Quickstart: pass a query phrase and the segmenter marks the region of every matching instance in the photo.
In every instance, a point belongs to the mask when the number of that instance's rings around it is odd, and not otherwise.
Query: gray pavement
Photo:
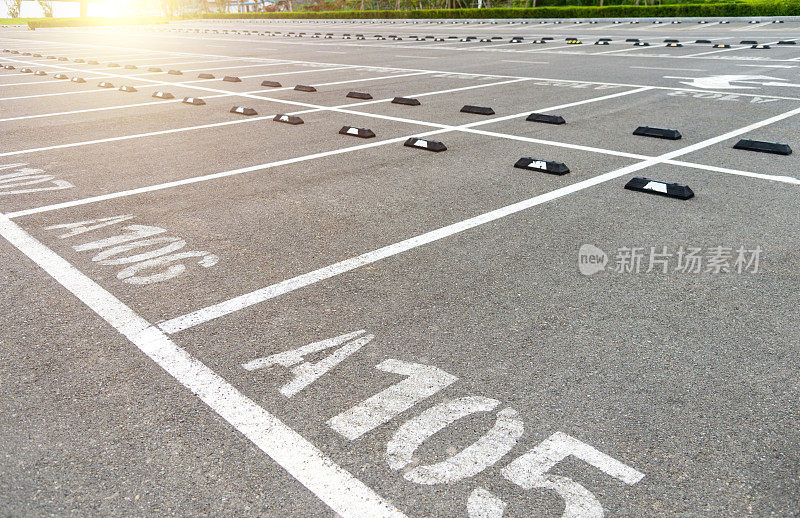
[[[345,21],[271,20],[191,21],[148,27],[0,31],[0,83],[0,283],[0,366],[0,514],[11,516],[247,515],[268,516],[794,516],[799,515],[797,317],[799,276],[798,157],[732,149],[740,138],[800,145],[800,45],[777,43],[800,40],[798,20],[619,21]],[[689,185],[695,196],[687,201],[623,189],[633,176]],[[513,167],[521,156],[565,163],[571,172],[561,176]],[[678,129],[680,141],[632,136],[637,125]],[[437,153],[402,145],[412,135],[443,142],[448,150]],[[564,116],[564,126],[525,121],[532,111]],[[371,128],[374,139],[338,134],[344,125]],[[495,115],[461,113],[466,104],[492,107]],[[271,121],[279,113],[297,114],[304,125]],[[395,95],[418,98],[420,106],[393,105]],[[255,108],[253,118],[229,112],[234,105]],[[86,78],[86,84],[52,78],[55,73]],[[349,91],[369,92],[372,100],[346,98]],[[202,107],[181,103],[186,96],[203,98]],[[150,97],[156,90],[173,93],[172,101]],[[314,85],[318,92],[295,91],[295,84]]]

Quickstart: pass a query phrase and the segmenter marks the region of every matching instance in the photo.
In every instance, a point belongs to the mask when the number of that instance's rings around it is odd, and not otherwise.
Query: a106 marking
[[[69,181],[56,179],[54,175],[47,174],[41,169],[27,168],[25,163],[19,163],[0,166],[0,171],[6,171],[10,169],[16,169],[16,171],[0,173],[0,196],[5,196],[36,193],[38,192],[62,190],[75,187]]]
[[[145,285],[164,281],[177,277],[187,270],[184,260],[199,257],[197,264],[204,268],[208,268],[219,263],[219,257],[207,251],[183,250],[187,243],[178,237],[165,235],[166,230],[156,226],[133,224],[122,227],[123,232],[107,237],[73,245],[73,249],[79,252],[93,252],[92,261],[102,265],[121,266],[116,276],[125,283],[137,285]],[[58,230],[64,232],[57,237],[61,239],[72,238],[107,227],[120,224],[135,218],[131,215],[122,215],[96,219],[48,226],[44,230]]]
[[[206,251],[183,250],[187,245],[186,241],[177,237],[164,235],[167,231],[161,227],[134,224],[123,227],[124,232],[72,246],[78,252],[90,251],[95,254],[90,260],[102,265],[123,266],[117,273],[117,278],[128,284],[145,285],[173,279],[186,271],[185,259],[200,257],[197,264],[206,269],[219,263],[219,256]],[[0,165],[0,171],[15,170],[10,172],[0,173],[0,196],[21,195],[49,191],[55,191],[75,187],[70,182],[58,179],[40,169],[29,168],[23,163]],[[44,229],[66,231],[58,236],[63,240],[134,219],[132,214],[48,226]]]
[[[475,476],[498,462],[516,446],[524,430],[524,423],[514,408],[506,407],[497,411],[494,426],[469,446],[439,462],[415,466],[414,454],[428,439],[464,418],[477,413],[493,412],[503,406],[499,400],[476,395],[468,395],[438,403],[402,423],[393,434],[386,447],[386,456],[389,467],[394,470],[403,470],[403,479],[422,485],[449,484]],[[565,433],[557,432],[505,466],[500,472],[507,481],[526,490],[545,489],[556,492],[564,502],[563,518],[598,518],[604,515],[603,507],[595,496],[581,484],[567,477],[550,474],[550,469],[571,455],[628,485],[637,484],[644,474]],[[402,380],[326,421],[330,428],[352,442],[414,407],[426,399],[458,381],[457,377],[437,367],[394,359],[385,359],[374,367],[380,371],[403,376]],[[253,371],[276,366],[291,368],[292,379],[280,388],[282,395],[291,398],[373,340],[375,336],[360,330],[251,361],[242,365],[246,370]],[[501,518],[508,504],[484,487],[476,487],[469,496],[466,507],[469,518]],[[309,362],[305,358],[336,347],[333,352],[316,362]]]

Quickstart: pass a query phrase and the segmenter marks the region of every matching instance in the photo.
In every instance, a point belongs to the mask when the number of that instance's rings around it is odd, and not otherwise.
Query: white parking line
[[[270,43],[295,46],[299,45],[316,46],[316,47],[334,45],[358,48],[359,47],[388,48],[396,49],[403,48],[422,50],[448,50],[464,52],[484,52],[491,51],[491,48],[481,47],[458,47],[448,48],[431,46],[407,45],[391,44],[391,45],[371,43],[366,42],[362,43],[351,42],[319,43],[311,41],[298,41],[293,38],[292,41],[285,41],[270,39]],[[669,56],[645,54],[633,57],[637,58],[642,58],[661,59],[665,58],[682,59],[690,58],[692,56]],[[532,51],[501,49],[496,50],[496,52],[549,52],[563,47],[550,47],[552,48],[536,49]],[[205,41],[209,39],[191,36],[185,36],[169,34],[170,37],[178,39],[188,39],[194,41],[200,40]],[[234,41],[246,43],[253,43],[252,39],[225,39],[221,41]],[[629,58],[628,53],[622,54],[611,54],[609,55]],[[614,27],[625,28],[628,26],[621,24]],[[773,61],[788,61],[783,59],[770,59]],[[594,55],[599,54],[590,52],[585,55]],[[695,59],[709,59],[711,58],[697,57]],[[77,45],[89,45],[87,44],[74,44]],[[636,47],[637,50],[643,47]]]
[[[728,52],[741,50],[750,49],[750,45],[740,45],[736,46],[732,46],[731,48],[712,51],[694,54],[683,56],[685,58],[690,58],[703,56],[725,52]],[[776,41],[772,41],[765,44],[772,45],[777,43],[777,39]]]
[[[0,153],[0,157],[27,154],[58,149],[62,149],[155,136],[224,126],[236,124],[244,124],[271,119],[274,115],[256,117],[192,126],[114,137],[34,148]],[[420,97],[495,86],[519,81],[521,80],[507,80],[498,82],[482,84],[417,94],[411,94],[415,97]],[[391,98],[373,100],[360,103],[350,103],[343,105],[328,107],[313,105],[313,109],[291,112],[295,114],[300,114],[372,104],[390,102]],[[425,75],[424,71],[415,73],[399,74],[371,79],[376,80],[414,75]],[[321,84],[320,86],[351,83],[367,81],[369,79],[356,79]],[[254,94],[268,91],[285,90],[293,89],[291,87],[252,91],[243,93]],[[239,93],[226,93],[221,95],[211,96],[205,98],[225,97],[239,95]],[[170,102],[182,102],[178,99],[167,101],[159,101],[159,103]],[[309,106],[308,103],[295,103],[290,101],[291,104]],[[374,114],[358,112],[359,115],[370,116]],[[423,122],[415,122],[419,124],[428,124]],[[89,110],[101,110],[101,108]]]
[[[592,27],[587,27],[587,29],[592,30],[603,30],[615,28],[621,26],[621,24],[609,24],[605,25],[599,25]]]
[[[733,175],[760,179],[770,181],[774,181],[789,184],[800,185],[800,178],[783,175],[770,175],[721,167],[715,166],[692,163],[676,160],[665,160],[665,164],[681,166]]]
[[[764,23],[758,23],[756,24],[747,24],[742,27],[738,28],[734,28],[730,30],[732,31],[739,32],[757,30],[761,29],[765,29],[767,28]]]
[[[155,57],[146,59],[146,62],[137,65],[139,69],[147,67],[160,67],[202,63],[216,63],[228,61],[243,61],[241,60],[249,61],[249,58],[237,58],[233,59],[221,58],[216,58],[212,59],[206,58],[201,60],[183,61],[176,62],[172,61],[164,63],[153,61],[157,59],[172,59],[172,60],[180,58],[175,56],[165,56],[161,58]],[[108,65],[102,68],[104,69],[108,69]],[[124,62],[129,60],[119,60]]]
[[[227,171],[200,176],[107,194],[8,213],[6,217],[15,218],[115,199],[223,178],[300,162],[357,151],[404,141],[411,136],[418,136],[422,137],[489,124],[520,117],[531,112],[527,111],[522,113],[493,118],[458,126],[451,126],[415,121],[418,124],[432,126],[440,128],[429,132],[415,133],[390,139],[298,157]],[[625,96],[649,90],[649,88],[641,88],[599,97],[592,98],[561,105],[535,110],[541,112],[557,110]]]
[[[616,54],[624,52],[628,52],[644,50],[651,50],[655,47],[651,46],[633,46],[633,43],[630,43],[631,47],[627,48],[608,51],[598,52],[592,53],[588,55],[603,55]]]
[[[135,53],[118,54],[91,56],[73,56],[68,58],[71,59],[81,58],[85,59],[110,60],[114,60],[128,58],[143,58],[146,56],[154,56],[155,51],[143,49]],[[72,48],[60,50],[49,49],[45,51],[41,51],[36,53],[54,55],[76,50]],[[47,59],[43,57],[44,58],[32,58],[34,59],[38,59],[43,61]],[[174,59],[175,56],[170,56]],[[50,61],[54,60],[46,60]]]
[[[712,26],[717,25],[721,22],[718,21],[714,22],[705,24],[698,24],[695,26],[686,28],[681,30],[687,31],[691,31],[701,29],[705,29]]]
[[[35,81],[19,83],[0,83],[0,87],[34,85],[44,85],[53,84],[53,81],[48,81],[46,78]],[[216,70],[224,68],[246,68],[260,66],[268,66],[268,64],[260,64],[258,65],[233,65],[228,67],[208,68],[189,70],[184,70],[184,72],[200,71],[205,70]],[[197,61],[191,62],[163,63],[159,64],[150,63],[139,67],[141,69],[148,67],[155,66],[163,67],[180,65],[184,64],[197,63]],[[163,74],[167,72],[145,72],[141,73],[133,73],[123,76],[134,78],[143,75],[148,75]],[[108,66],[103,68],[82,69],[81,73],[88,73],[105,72],[109,70]],[[0,78],[12,76],[25,76],[30,77],[34,74],[28,73],[23,74],[18,74],[0,75]],[[53,65],[44,64],[41,66],[50,66],[56,68],[60,68],[66,71],[69,70]],[[100,77],[83,77],[86,79],[97,79]],[[216,60],[220,63],[228,60]]]
[[[47,60],[43,58],[36,58],[29,56],[14,55],[28,60],[36,66],[53,64],[57,65],[60,63],[67,63],[71,65],[78,65],[73,61],[67,62],[63,62],[51,60]],[[174,59],[179,58],[178,56],[151,56],[149,52],[147,58],[145,58],[141,55],[129,55],[127,56],[140,57],[147,60],[162,59]],[[15,73],[13,74],[4,74],[0,77],[8,77],[12,76],[29,75],[27,74]],[[89,60],[97,60],[99,64],[101,61],[105,62],[105,59],[98,59],[93,57],[84,59]],[[186,56],[179,56],[185,59]],[[104,64],[103,68],[108,68]],[[153,66],[159,65],[154,63]],[[4,56],[0,56],[1,60]],[[89,63],[81,63],[87,65]],[[94,67],[98,65],[90,65]],[[129,61],[127,60],[119,60],[122,61]],[[222,61],[225,59],[219,59]]]
[[[664,24],[652,24],[648,25],[641,25],[632,30],[641,31],[648,31],[654,29],[664,28]],[[618,24],[618,27],[624,27],[624,25],[622,24]]]
[[[793,65],[780,65],[760,64],[736,64],[736,66],[743,67],[766,68],[775,68],[784,69],[797,68]]]
[[[105,107],[82,109],[62,112],[58,112],[12,117],[0,119],[0,122],[4,122],[27,119],[58,116],[130,108],[160,104],[178,103],[182,102],[182,98],[169,100],[155,101]],[[320,83],[314,83],[318,86],[327,86],[359,82],[365,82],[421,75],[427,74],[423,72],[414,72],[406,74],[394,74],[386,76],[363,78],[339,81]],[[243,93],[252,94],[280,91],[292,90],[294,87],[282,87],[278,88],[263,89],[245,92]],[[281,76],[298,74],[316,71],[338,70],[338,68],[332,69],[303,70],[276,74]],[[204,99],[210,99],[235,96],[239,93],[229,93],[204,96]],[[255,119],[242,119],[242,122],[251,121]],[[486,85],[476,85],[482,87]]]
[[[212,91],[207,88],[193,86],[199,83],[216,82],[221,81],[221,78],[207,79],[198,79],[179,82],[171,81],[159,81],[142,78],[142,76],[164,74],[164,72],[154,72],[129,75],[99,72],[101,75],[90,77],[84,77],[87,81],[107,78],[111,77],[125,79],[134,81],[135,86],[152,86],[165,85]],[[1,101],[72,95],[95,93],[113,93],[117,89],[105,89],[97,90],[93,89],[43,94],[35,94],[0,98]],[[343,70],[353,68],[349,65],[327,68],[314,68],[296,71],[286,72],[263,73],[252,75],[238,76],[242,79],[261,77],[266,75],[279,76],[315,72]],[[289,63],[276,63],[270,64],[192,69],[184,72],[217,70],[235,68],[263,67],[285,65]],[[218,90],[213,91],[224,92],[234,96],[243,94]],[[61,82],[71,82],[67,79],[54,81],[50,83]],[[75,69],[59,67],[64,70],[75,71]]]
[[[593,81],[570,80],[538,77],[516,76],[492,74],[482,74],[463,72],[458,72],[459,75],[496,78],[500,79],[507,78],[518,78],[533,79],[541,81],[552,81],[562,83],[579,83],[615,86],[635,88],[649,86],[659,89],[675,91],[679,90],[686,91],[709,92],[704,90],[636,84]],[[371,68],[384,70],[389,69],[404,71],[424,71],[436,73],[452,74],[452,71],[442,70],[416,69],[401,67],[389,67],[363,66],[360,68]],[[340,64],[300,60],[283,60],[291,63],[335,66]],[[742,93],[738,95],[754,97],[771,98],[790,100],[800,100],[800,98],[776,96],[770,96]],[[121,47],[113,46],[75,43],[71,45],[130,50],[130,47]],[[179,53],[184,55],[214,57],[224,58],[229,56],[215,54]],[[681,59],[686,56],[674,56],[670,59]],[[260,59],[266,61],[272,61],[267,58],[254,58],[253,60]],[[650,56],[633,56],[633,59]],[[665,58],[667,56],[660,55],[652,57]],[[717,93],[730,93],[728,92],[713,92]]]
[[[648,160],[654,157],[576,144],[551,141],[470,128],[460,128],[459,131],[506,139],[577,150],[639,160]],[[783,175],[772,175],[752,172],[677,160],[666,160],[662,163],[706,171],[711,171],[789,184],[800,185],[800,178]]]
[[[588,188],[699,150],[800,113],[800,108],[769,118],[686,147],[579,182],[565,187],[428,232],[319,269],[218,303],[160,323],[158,327],[167,334],[173,334],[255,305],[265,301],[381,260],[442,239],[508,216],[530,208]]]
[[[549,62],[537,61],[516,60],[499,60],[502,62],[514,63],[533,64],[549,64]]]
[[[546,47],[532,49],[528,50],[520,50],[517,52],[526,54],[533,53],[543,52],[555,50],[555,49],[570,48],[574,47],[574,45],[559,45],[561,46],[550,47],[544,46]]]
[[[265,410],[226,381],[115,297],[6,217],[0,213],[0,235],[42,269],[180,383],[288,472],[335,512],[344,517],[401,517],[406,516],[351,474],[336,464],[320,450],[276,417]]]
[[[117,91],[114,89],[102,89],[100,90],[83,90],[68,92],[63,92],[43,94],[38,94],[18,96],[4,97],[0,98],[0,101],[9,101],[25,99],[54,97],[66,95],[75,95],[97,93],[107,93]],[[70,79],[65,79],[63,80],[57,80],[57,82],[70,83]],[[86,78],[89,80],[105,78],[106,76]]]
[[[402,55],[396,55],[395,57],[401,58],[420,59],[439,59],[439,57],[435,56],[422,56]]]
[[[707,69],[685,68],[676,68],[658,67],[636,66],[628,66],[632,69],[655,70],[680,71],[691,71],[702,72]]]
[[[312,108],[292,113],[297,115],[327,110],[412,124],[424,125],[448,131],[462,131],[490,136],[539,144],[643,160],[653,158],[648,156],[573,144],[465,128],[461,126],[454,126],[352,110],[353,107],[388,102],[389,98],[329,107],[306,103],[292,102],[288,103]],[[271,119],[273,115],[259,117],[214,123],[184,128],[110,138],[15,151],[0,154],[0,156],[8,156],[101,143],[166,134],[174,132],[208,128]],[[11,218],[88,203],[96,202],[146,192],[138,189],[128,191],[93,197],[75,202],[67,202],[34,209],[25,210],[10,214]],[[788,183],[796,183],[796,179],[790,177],[760,174],[721,168],[716,168],[717,171]],[[419,97],[500,85],[519,80],[511,80],[495,83],[483,84],[418,94],[412,96]],[[479,122],[479,124],[491,123],[518,117],[526,113],[510,115]],[[679,165],[710,171],[710,166],[685,162],[681,162]],[[196,182],[192,178],[185,182],[162,184],[158,188],[170,187]],[[613,94],[602,98],[595,98],[576,102],[581,104],[620,95]],[[312,158],[317,158],[321,155],[311,155],[297,159],[291,159],[291,163],[296,160],[303,161]],[[359,79],[334,82],[325,84],[338,84],[364,80]],[[282,161],[265,165],[271,167],[288,163]],[[402,76],[394,75],[369,79],[377,80]],[[223,94],[206,97],[211,98],[230,96],[235,94]],[[157,104],[180,101],[173,100],[141,104]],[[354,150],[366,148],[360,145],[346,150]],[[286,87],[266,91],[284,90],[291,89]],[[381,142],[392,143],[395,139]],[[244,93],[258,93],[264,90],[259,91]],[[408,75],[417,75],[422,73],[413,73]],[[650,89],[644,88],[637,91]],[[133,107],[138,105],[128,105]]]

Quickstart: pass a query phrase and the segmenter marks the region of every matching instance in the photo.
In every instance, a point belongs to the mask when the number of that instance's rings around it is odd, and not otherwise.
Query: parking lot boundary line
[[[344,517],[387,517],[401,518],[405,515],[350,473],[339,466],[316,447],[275,416],[268,412],[230,384],[115,297],[5,216],[0,213],[0,235],[126,338],[142,352],[276,462],[335,512]]]
[[[378,261],[511,215],[530,208],[664,162],[782,120],[800,113],[800,107],[792,110],[680,149],[606,173],[464,220],[333,264],[221,302],[206,307],[160,323],[158,327],[166,333],[171,334],[185,330],[321,281]]]

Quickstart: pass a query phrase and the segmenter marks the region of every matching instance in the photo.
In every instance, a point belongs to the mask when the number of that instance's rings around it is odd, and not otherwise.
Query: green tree
[[[36,0],[42,9],[44,16],[45,17],[49,18],[53,17],[53,6],[51,1],[43,0]]]
[[[22,0],[5,0],[10,18],[18,18],[20,15]]]

